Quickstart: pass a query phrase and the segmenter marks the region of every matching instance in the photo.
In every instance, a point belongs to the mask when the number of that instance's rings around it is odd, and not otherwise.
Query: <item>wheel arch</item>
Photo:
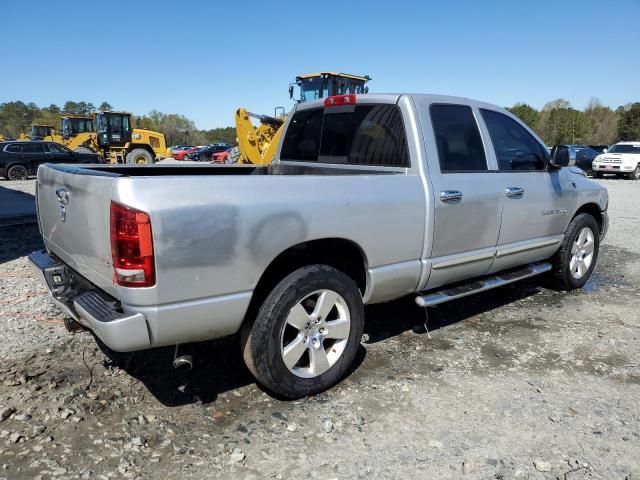
[[[599,228],[600,234],[602,234],[604,226],[604,221],[602,215],[602,210],[597,203],[590,202],[585,204],[584,204],[578,208],[572,218],[572,220],[577,216],[582,213],[586,213],[590,215],[594,218],[597,223]]]
[[[349,276],[356,284],[363,297],[367,287],[367,260],[363,250],[358,244],[350,240],[342,238],[324,238],[300,243],[285,249],[272,260],[262,274],[254,289],[252,297],[245,319],[254,318],[263,301],[272,289],[286,276],[301,267],[314,264],[325,264],[333,267]]]

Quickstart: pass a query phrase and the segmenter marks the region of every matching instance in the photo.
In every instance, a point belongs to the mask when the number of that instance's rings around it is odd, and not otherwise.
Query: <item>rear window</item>
[[[43,148],[41,144],[24,144],[22,148],[22,152],[25,153],[43,153]]]
[[[295,113],[286,132],[281,153],[281,160],[308,161],[317,161],[325,163],[404,167],[409,166],[407,144],[404,126],[399,108],[394,105],[357,105],[355,107],[328,112],[323,108],[305,110]]]
[[[20,153],[21,151],[21,145],[15,144],[9,144],[5,149],[6,152],[16,153]]]

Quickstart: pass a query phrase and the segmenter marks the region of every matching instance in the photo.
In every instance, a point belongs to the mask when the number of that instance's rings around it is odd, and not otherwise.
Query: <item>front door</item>
[[[427,118],[422,111],[423,119],[431,122],[432,128],[426,128],[425,132],[433,133],[433,137],[427,144],[435,145],[437,152],[428,152],[428,179],[433,185],[435,211],[434,216],[432,249],[425,263],[431,263],[431,273],[424,288],[427,289],[486,274],[489,270],[494,259],[501,221],[501,192],[498,176],[488,165],[488,160],[476,118],[477,112],[467,105],[438,103],[422,107],[430,112]]]
[[[497,177],[500,181],[500,190],[503,196],[502,222],[498,242],[495,262],[491,269],[492,272],[548,258],[558,249],[569,220],[568,216],[572,209],[575,187],[566,169],[561,170],[549,167],[546,149],[527,129],[514,119],[500,112],[482,108],[480,111],[492,143],[498,168]]]

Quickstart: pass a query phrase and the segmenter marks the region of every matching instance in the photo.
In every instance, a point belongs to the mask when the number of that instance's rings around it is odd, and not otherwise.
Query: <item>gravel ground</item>
[[[64,330],[63,315],[53,307],[44,288],[28,270],[25,256],[41,244],[35,224],[0,229],[0,400],[0,478],[105,478],[352,479],[357,478],[640,479],[640,300],[639,183],[622,180],[601,180],[610,190],[612,225],[593,276],[585,289],[568,294],[542,288],[535,279],[436,307],[430,312],[430,335],[413,332],[425,317],[410,298],[368,308],[364,340],[356,368],[346,380],[325,394],[298,401],[279,401],[259,389],[243,365],[235,338],[192,345],[197,367],[189,374],[170,371],[171,348],[122,355],[110,351],[86,332],[73,334]],[[34,181],[13,186],[29,191]]]

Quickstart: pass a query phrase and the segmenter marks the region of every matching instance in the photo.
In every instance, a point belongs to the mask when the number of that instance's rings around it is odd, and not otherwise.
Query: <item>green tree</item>
[[[21,133],[28,132],[31,125],[39,113],[38,107],[32,103],[26,104],[21,101],[15,101],[6,103],[0,104],[0,132],[10,137],[18,137]]]
[[[573,108],[567,100],[560,98],[545,104],[540,115],[539,126],[538,132],[547,145],[582,143],[586,133],[585,121],[581,112]]]
[[[526,103],[516,103],[510,108],[507,109],[522,121],[533,130],[537,132],[539,125],[540,116],[540,112]]]
[[[596,98],[592,98],[583,113],[586,132],[582,141],[587,144],[604,144],[609,145],[615,142],[617,134],[618,114],[610,108],[605,106]]]
[[[636,102],[623,108],[620,113],[617,128],[617,136],[619,141],[640,141],[640,102]]]
[[[103,102],[102,102],[98,108],[101,111],[109,111],[113,110],[113,109],[112,105],[105,101]]]

